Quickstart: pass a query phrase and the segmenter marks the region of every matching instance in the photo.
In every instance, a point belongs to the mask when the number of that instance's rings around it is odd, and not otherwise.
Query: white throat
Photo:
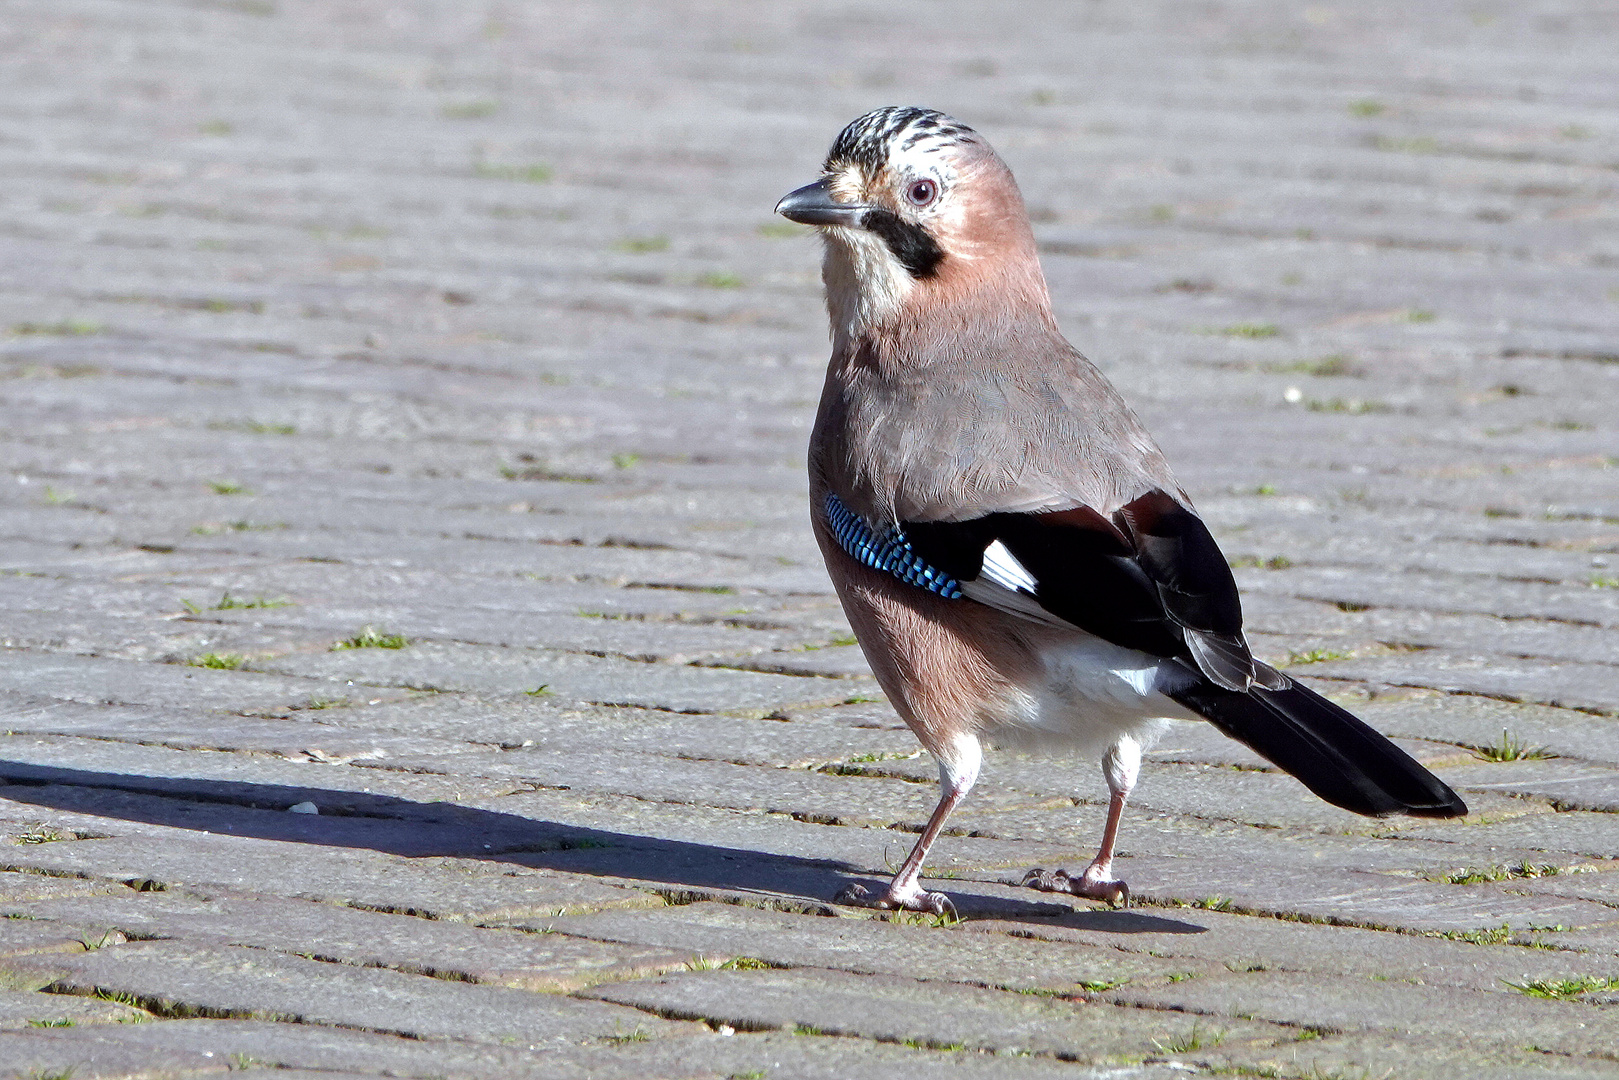
[[[879,237],[863,229],[832,226],[824,231],[825,248],[823,276],[835,355],[841,355],[867,331],[892,321],[904,300],[915,286],[915,280]]]

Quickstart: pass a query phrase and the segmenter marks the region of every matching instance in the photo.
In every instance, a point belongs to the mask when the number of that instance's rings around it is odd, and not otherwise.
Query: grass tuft
[[[268,531],[289,528],[285,522],[258,523],[247,519],[236,519],[228,522],[205,522],[194,526],[192,530],[194,534],[208,536],[231,532],[254,531]]]
[[[732,289],[741,288],[745,283],[744,279],[735,273],[723,271],[713,271],[701,275],[697,280],[698,284],[706,287],[720,289]]]
[[[1582,976],[1570,979],[1554,980],[1536,980],[1520,984],[1503,980],[1504,984],[1528,996],[1546,999],[1565,1000],[1595,991],[1619,990],[1619,977],[1591,976]]]
[[[1295,565],[1291,559],[1282,555],[1278,555],[1263,559],[1257,556],[1241,556],[1228,560],[1229,564],[1232,568],[1245,568],[1249,567],[1276,570],[1283,570],[1291,568]]]
[[[205,610],[264,609],[292,606],[292,602],[284,598],[271,599],[261,596],[248,600],[233,596],[227,591],[222,594],[219,601],[205,609],[186,599],[181,600],[182,605],[193,614],[198,614]]]
[[[1186,1053],[1209,1047],[1218,1047],[1226,1036],[1226,1032],[1218,1029],[1205,1031],[1199,1021],[1195,1023],[1186,1035],[1171,1039],[1153,1038],[1153,1046],[1162,1053]]]
[[[238,481],[227,479],[207,481],[209,486],[215,494],[224,495],[250,495],[253,491]]]
[[[554,171],[551,166],[541,163],[522,165],[493,164],[481,161],[474,163],[473,174],[481,178],[496,179],[541,184],[549,182],[554,177]]]
[[[1289,666],[1331,661],[1348,658],[1351,654],[1347,652],[1322,649],[1313,649],[1302,651],[1289,651],[1288,657],[1284,664]]]
[[[1531,746],[1510,735],[1508,731],[1503,729],[1500,740],[1492,745],[1469,747],[1480,759],[1497,762],[1506,762],[1522,760],[1536,760],[1549,758],[1557,756],[1544,747]]]
[[[669,239],[665,234],[645,237],[631,237],[620,240],[614,246],[619,250],[630,253],[639,254],[662,252],[668,250],[670,244]]]
[[[188,662],[188,666],[225,670],[236,670],[245,668],[249,660],[245,655],[233,653],[217,653],[209,652],[191,658]]]
[[[367,625],[356,636],[337,642],[331,647],[331,651],[367,648],[402,649],[411,644],[403,634],[385,634],[378,631],[372,626]]]
[[[1493,865],[1483,868],[1466,868],[1442,875],[1437,880],[1452,884],[1472,884],[1554,876],[1565,872],[1563,868],[1553,864],[1532,864],[1526,858],[1516,865]]]
[[[1244,322],[1230,325],[1220,329],[1218,333],[1228,336],[1252,339],[1262,339],[1276,337],[1281,333],[1279,329],[1274,323],[1250,322]]]
[[[25,824],[22,830],[14,838],[14,843],[21,845],[35,845],[72,839],[76,838],[42,822],[30,822]]]
[[[10,333],[17,336],[84,336],[102,333],[105,327],[101,323],[83,319],[68,319],[52,323],[23,322],[10,326]]]
[[[1349,398],[1334,397],[1329,399],[1310,398],[1305,403],[1308,410],[1314,412],[1326,412],[1358,415],[1389,412],[1392,408],[1387,403],[1373,399]]]
[[[1435,932],[1430,936],[1478,945],[1498,945],[1511,943],[1513,932],[1508,924],[1502,924],[1500,927],[1461,931],[1445,931]]]
[[[1333,354],[1314,360],[1300,360],[1285,364],[1270,366],[1266,369],[1279,373],[1296,373],[1325,378],[1358,376],[1363,373],[1354,364],[1350,357],[1344,354]]]

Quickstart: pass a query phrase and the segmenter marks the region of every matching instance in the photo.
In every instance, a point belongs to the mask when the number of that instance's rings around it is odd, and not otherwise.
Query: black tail
[[[1224,689],[1202,680],[1199,685],[1169,694],[1177,701],[1207,718],[1224,733],[1242,742],[1301,781],[1322,799],[1352,812],[1375,817],[1398,813],[1430,817],[1464,816],[1468,808],[1453,790],[1378,732],[1342,708],[1296,682],[1282,690],[1253,689],[1243,692]]]

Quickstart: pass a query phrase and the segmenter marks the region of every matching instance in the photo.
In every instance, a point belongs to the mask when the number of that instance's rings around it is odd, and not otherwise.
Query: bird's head
[[[1044,312],[1049,303],[1023,201],[1010,171],[979,133],[941,112],[915,107],[887,107],[864,114],[842,130],[829,152],[819,180],[789,193],[775,209],[790,220],[819,227],[827,247],[823,271],[835,337],[847,343],[866,331],[881,330],[907,313],[920,317],[929,309],[988,303],[1030,304]]]

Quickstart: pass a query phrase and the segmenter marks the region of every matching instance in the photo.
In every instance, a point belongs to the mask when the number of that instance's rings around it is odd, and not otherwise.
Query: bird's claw
[[[941,892],[918,891],[908,896],[896,895],[892,890],[880,897],[874,898],[864,886],[852,884],[838,892],[834,902],[841,904],[884,910],[910,910],[954,920],[958,918],[956,908],[947,895]]]
[[[1123,881],[1106,878],[1099,874],[1094,875],[1088,871],[1077,879],[1063,869],[1049,870],[1034,868],[1027,872],[1021,882],[1023,886],[1047,892],[1064,892],[1084,898],[1105,901],[1110,907],[1127,908],[1131,905],[1128,885]]]

